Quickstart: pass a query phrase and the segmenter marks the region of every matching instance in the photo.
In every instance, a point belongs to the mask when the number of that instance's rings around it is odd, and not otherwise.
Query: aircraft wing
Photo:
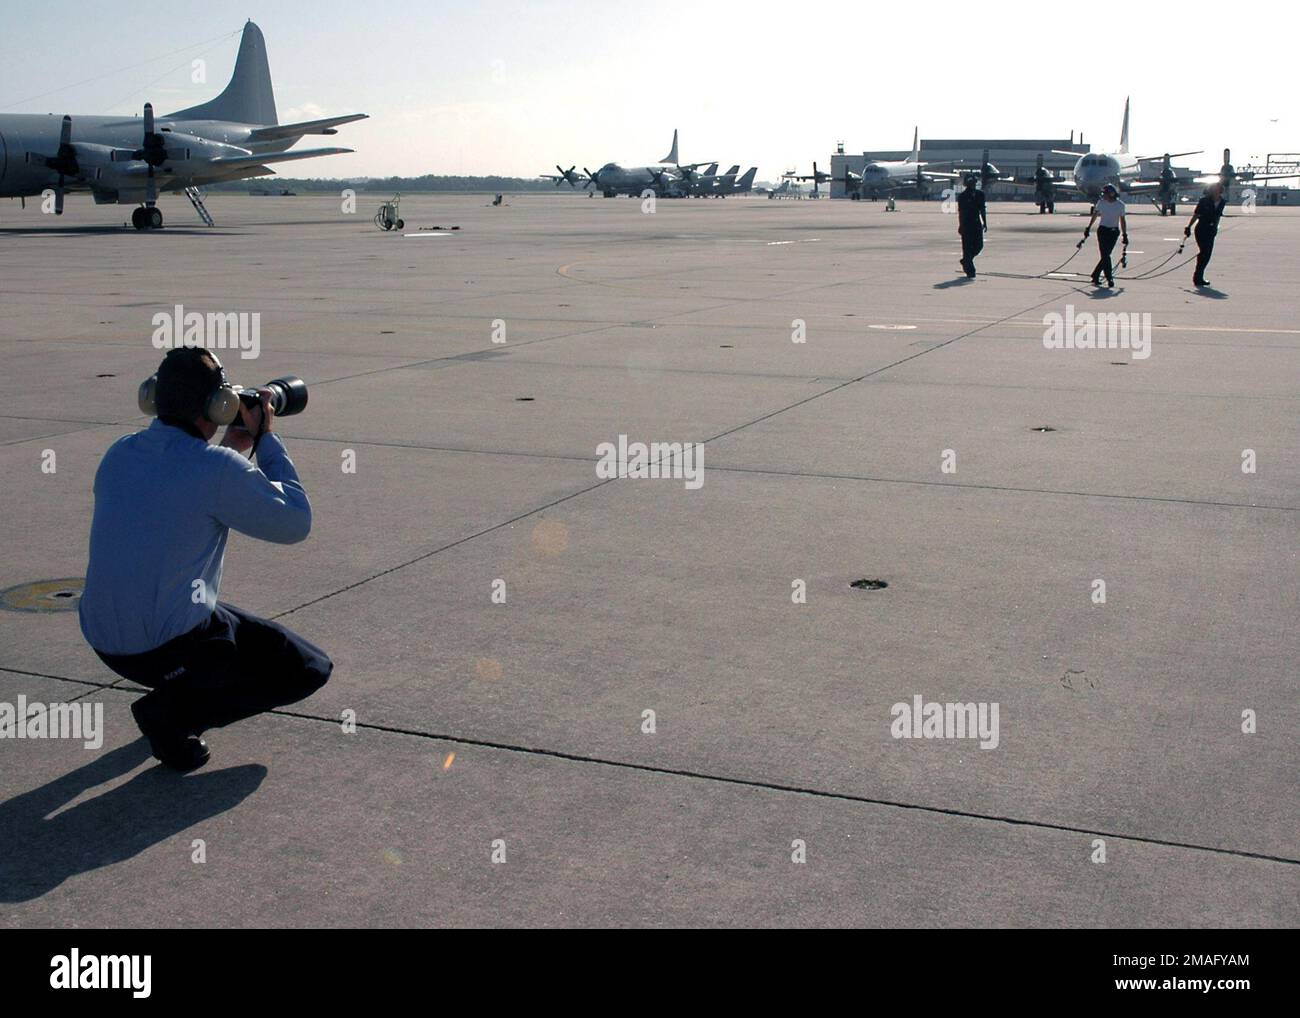
[[[990,183],[1005,184],[1013,187],[1034,190],[1037,188],[1037,183],[1032,180],[1019,180],[1013,177],[999,177],[990,179]],[[1069,181],[1060,181],[1053,178],[1053,186],[1073,183]]]
[[[1165,153],[1149,156],[1141,156],[1137,157],[1140,162],[1151,162],[1162,161],[1165,157]],[[1202,154],[1204,150],[1195,150],[1186,152],[1168,153],[1169,158],[1172,159],[1195,154]]]
[[[1126,193],[1143,193],[1160,189],[1162,185],[1160,181],[1155,180],[1153,181],[1130,181],[1123,184],[1121,189]]]
[[[299,150],[277,153],[266,153],[219,157],[207,161],[210,165],[220,168],[250,166],[255,166],[273,162],[292,161],[353,152],[350,148],[331,147],[325,148]]]
[[[336,117],[288,124],[261,127],[252,131],[248,140],[257,143],[302,136],[308,134],[332,135],[338,133],[334,128],[340,125],[368,118],[367,114],[353,114]]]
[[[1053,188],[1082,193],[1081,189],[1075,180],[1070,178],[1058,179],[1053,178],[1052,182]],[[1035,184],[1031,183],[1017,186],[1035,187]]]
[[[1273,174],[1255,175],[1237,174],[1235,183],[1239,184],[1245,184],[1257,181],[1277,179],[1292,179],[1300,176],[1300,173],[1292,173],[1288,174]],[[1212,175],[1204,179],[1210,182],[1220,179],[1218,175]]]

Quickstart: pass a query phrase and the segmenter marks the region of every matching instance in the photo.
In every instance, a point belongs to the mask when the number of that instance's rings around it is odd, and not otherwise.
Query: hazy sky
[[[7,12],[0,41],[0,111],[80,114],[137,112],[147,98],[165,112],[203,101],[223,88],[232,69],[241,24],[250,15],[265,34],[281,121],[364,111],[373,119],[343,128],[337,138],[301,142],[349,145],[357,153],[285,166],[286,175],[335,176],[440,173],[535,175],[563,166],[655,161],[666,154],[674,128],[681,128],[681,160],[758,165],[760,178],[773,179],[789,166],[827,163],[838,139],[851,151],[909,147],[914,122],[924,137],[1063,137],[1081,129],[1094,148],[1117,143],[1125,94],[1133,95],[1132,148],[1140,154],[1205,148],[1207,154],[1179,162],[1216,169],[1226,145],[1239,165],[1270,151],[1300,151],[1300,98],[1295,87],[1296,7],[1282,4],[1262,16],[1218,4],[1098,3],[1093,14],[1085,4],[918,4],[916,18],[897,5],[885,13],[871,3],[478,2],[464,3],[179,0],[165,5],[73,2],[29,5]],[[191,84],[191,59],[207,60],[208,84]]]

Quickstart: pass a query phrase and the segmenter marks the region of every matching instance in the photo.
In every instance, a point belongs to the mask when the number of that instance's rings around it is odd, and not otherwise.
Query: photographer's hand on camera
[[[227,426],[221,445],[246,455],[256,448],[261,437],[273,430],[274,410],[271,403],[272,395],[270,388],[260,388],[255,390],[260,400],[260,407],[251,408],[241,401],[239,409],[239,420]]]

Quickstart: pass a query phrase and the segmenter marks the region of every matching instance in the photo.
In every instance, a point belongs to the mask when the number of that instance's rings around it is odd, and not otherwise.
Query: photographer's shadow
[[[0,903],[29,902],[51,891],[72,876],[123,861],[239,804],[257,790],[268,772],[264,766],[249,764],[184,777],[160,765],[146,769],[124,784],[66,809],[61,808],[92,788],[126,774],[151,757],[148,742],[143,738],[108,752],[57,779],[0,804]]]

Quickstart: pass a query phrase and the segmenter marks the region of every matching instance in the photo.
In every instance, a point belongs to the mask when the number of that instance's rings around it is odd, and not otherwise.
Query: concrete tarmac
[[[568,195],[403,197],[404,232],[382,233],[369,220],[384,195],[360,195],[354,215],[334,196],[210,196],[211,230],[180,199],[164,198],[168,228],[143,235],[120,225],[130,210],[71,197],[62,218],[0,205],[0,513],[6,521],[0,587],[84,576],[94,470],[110,442],[142,426],[134,390],[156,367],[155,312],[259,312],[260,356],[223,353],[230,376],[250,386],[290,371],[310,383],[308,411],[277,423],[314,506],[309,541],[286,549],[231,535],[221,598],[297,629],[335,658],[333,679],[308,701],[207,734],[213,761],[184,778],[151,760],[127,709],[140,691],[105,668],[81,639],[74,611],[0,611],[0,700],[103,704],[104,746],[64,739],[0,740],[0,924],[14,926],[1292,926],[1300,922],[1298,735],[1300,436],[1300,212],[1230,209],[1202,292],[1177,249],[1190,206],[1172,220],[1130,203],[1131,259],[1112,292],[1090,287],[1094,242],[1072,258],[1085,207],[994,203],[977,279],[961,278],[955,220],[940,203],[725,200],[642,202]],[[702,480],[600,476],[598,446],[628,442],[703,443]],[[898,738],[895,704],[997,704],[996,738]],[[1098,313],[1132,315],[1134,348],[1049,349],[1054,314],[1082,329]]]

